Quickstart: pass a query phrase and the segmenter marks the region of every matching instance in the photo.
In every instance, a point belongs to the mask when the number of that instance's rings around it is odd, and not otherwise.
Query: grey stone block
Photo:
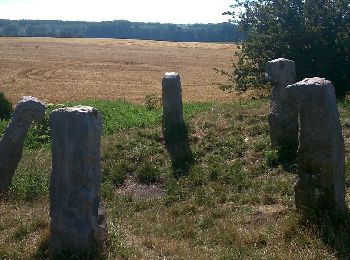
[[[281,58],[268,62],[266,67],[267,73],[267,77],[273,85],[271,97],[270,110],[268,119],[270,130],[271,143],[273,147],[279,147],[285,145],[293,146],[290,149],[296,149],[298,134],[298,122],[297,113],[290,104],[284,101],[285,92],[288,85],[295,83],[295,78],[296,74],[294,62],[290,60]]]
[[[50,120],[52,143],[52,173],[50,185],[50,209],[51,223],[50,228],[51,232],[49,245],[50,249],[50,255],[55,256],[65,252],[77,255],[87,255],[92,254],[101,241],[101,235],[105,236],[98,223],[105,223],[99,211],[100,199],[99,194],[101,183],[101,168],[100,145],[102,130],[102,120],[100,115],[96,109],[86,106],[77,106],[58,109],[53,111]]]
[[[297,110],[299,114],[300,127],[298,157],[298,179],[295,188],[295,200],[297,208],[301,209],[306,208],[334,209],[342,211],[346,211],[345,196],[345,149],[336,101],[335,90],[331,82],[322,78],[308,78],[287,87],[287,97]]]

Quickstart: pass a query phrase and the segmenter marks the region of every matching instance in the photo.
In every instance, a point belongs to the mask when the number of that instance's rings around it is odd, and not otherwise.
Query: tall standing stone
[[[300,127],[298,157],[298,179],[295,188],[295,201],[298,209],[313,208],[327,209],[345,211],[346,207],[345,202],[345,153],[344,142],[336,102],[335,89],[331,82],[322,78],[307,78],[303,80],[287,87],[287,97],[292,104],[295,104],[299,114]]]
[[[51,256],[56,256],[64,252],[79,255],[90,255],[100,242],[101,231],[99,225],[99,205],[100,203],[99,192],[101,184],[101,169],[100,142],[102,131],[102,120],[100,115],[96,109],[86,106],[77,106],[58,109],[53,111],[50,120],[52,143],[52,173],[50,187],[50,211],[51,221],[50,252]]]
[[[183,113],[182,90],[180,76],[178,73],[172,72],[167,72],[164,76],[162,82],[162,90],[163,112],[163,124],[164,128],[168,128],[177,127],[184,123]]]
[[[174,171],[177,176],[185,174],[192,160],[192,153],[189,145],[188,136],[188,131],[183,118],[183,111],[182,92],[180,76],[178,73],[172,72],[166,72],[162,81],[162,93],[163,115],[163,132],[165,140],[165,144],[171,158]]]
[[[285,94],[286,88],[289,85],[295,83],[296,71],[294,61],[282,58],[280,58],[268,62],[266,67],[268,80],[273,84],[269,114],[268,119],[270,130],[271,143],[273,147],[279,147],[287,145],[292,146],[292,149],[296,150],[296,145],[298,138],[298,122],[297,113],[286,103],[282,101]]]
[[[25,96],[17,105],[11,120],[0,142],[0,194],[7,192],[20,160],[21,160],[23,147],[26,135],[31,124],[34,121],[38,122],[44,118],[46,107],[44,103],[33,97],[29,96]]]

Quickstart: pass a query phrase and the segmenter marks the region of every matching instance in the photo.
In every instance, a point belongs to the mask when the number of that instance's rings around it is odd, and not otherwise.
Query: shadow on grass
[[[348,211],[344,213],[337,211],[329,211],[309,212],[303,212],[303,223],[306,227],[310,227],[315,229],[317,235],[322,239],[323,243],[333,251],[338,259],[350,259],[350,215]]]
[[[287,143],[285,144],[267,151],[265,154],[266,160],[267,160],[267,164],[271,167],[276,167],[280,165],[282,166],[284,170],[290,173],[296,173],[297,171],[297,154],[298,144],[292,143]]]
[[[188,129],[185,123],[181,123],[179,124],[165,127],[163,126],[163,132],[165,141],[165,145],[171,159],[174,177],[178,178],[182,176],[188,175],[189,170],[193,162],[193,157],[191,148],[189,142]]]
[[[105,255],[106,248],[104,247],[99,249],[96,247],[91,250],[91,252],[84,254],[80,254],[78,255],[71,252],[65,251],[62,252],[54,256],[50,256],[49,251],[49,231],[44,235],[39,242],[39,244],[35,254],[33,255],[31,259],[34,260],[45,260],[49,259],[56,260],[103,260],[107,259],[106,254]]]

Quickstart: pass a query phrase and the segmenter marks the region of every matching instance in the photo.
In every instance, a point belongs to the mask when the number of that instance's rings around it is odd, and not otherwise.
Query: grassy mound
[[[324,223],[316,223],[297,214],[294,207],[295,165],[280,165],[280,151],[271,150],[267,120],[268,100],[223,104],[193,103],[185,105],[185,116],[189,130],[189,137],[194,160],[188,175],[179,179],[173,178],[170,159],[165,148],[161,127],[161,111],[123,102],[85,101],[81,103],[97,107],[103,115],[105,128],[102,144],[102,160],[103,182],[101,193],[107,207],[107,218],[110,238],[105,257],[109,259],[256,259],[264,258],[320,259],[350,256],[350,232],[347,218],[334,223],[334,219],[326,219]],[[49,139],[36,139],[41,134],[36,134],[37,129],[33,128],[29,136],[23,158],[15,178],[8,198],[1,201],[0,216],[0,259],[19,259],[24,258],[43,259],[47,256],[48,222],[48,184],[51,164]],[[339,103],[342,122],[350,117],[350,102]],[[350,147],[350,129],[344,129],[347,151]],[[348,169],[347,184],[350,179]]]

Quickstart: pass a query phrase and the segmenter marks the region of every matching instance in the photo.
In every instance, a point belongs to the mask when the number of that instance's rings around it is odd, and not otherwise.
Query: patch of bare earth
[[[146,198],[144,199],[151,198],[158,198],[163,196],[164,194],[164,190],[158,185],[150,185],[142,184],[136,181],[131,177],[128,177],[125,181],[122,187],[117,190],[117,194],[132,196],[136,198]]]

